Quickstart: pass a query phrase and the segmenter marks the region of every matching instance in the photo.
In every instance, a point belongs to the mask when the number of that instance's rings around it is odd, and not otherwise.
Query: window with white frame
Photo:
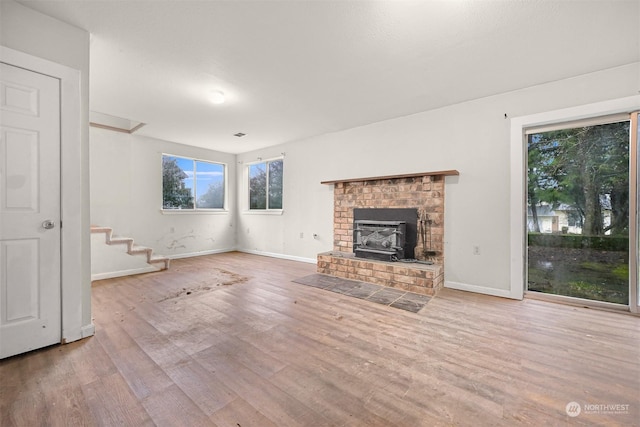
[[[283,207],[283,159],[275,159],[248,165],[248,176],[249,210],[281,210]]]
[[[220,210],[225,208],[226,173],[224,164],[164,154],[162,158],[163,192],[162,210]]]

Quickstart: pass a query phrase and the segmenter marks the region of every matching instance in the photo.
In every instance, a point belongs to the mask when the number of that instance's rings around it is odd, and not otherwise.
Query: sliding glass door
[[[626,115],[550,127],[527,130],[527,291],[629,306],[635,311],[638,305],[637,220],[637,167],[636,120]]]
[[[630,310],[635,313],[640,313],[640,263],[639,259],[640,255],[640,199],[637,194],[640,188],[640,174],[638,167],[640,156],[640,113],[636,112],[631,115],[630,150],[631,154],[630,159],[630,168],[632,178],[630,182],[630,206],[634,208],[630,213],[631,218],[630,225],[630,236],[635,236],[630,245],[630,305]]]

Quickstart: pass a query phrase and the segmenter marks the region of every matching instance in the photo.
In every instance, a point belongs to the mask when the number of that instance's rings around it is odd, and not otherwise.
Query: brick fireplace
[[[334,185],[334,247],[332,251],[318,254],[317,271],[325,274],[387,286],[427,295],[435,295],[444,284],[444,254],[443,250],[444,224],[444,199],[445,193],[444,178],[448,175],[458,175],[457,170],[446,171],[321,182],[325,184]],[[354,209],[361,216],[366,209],[377,210],[385,209],[391,212],[395,209],[402,211],[414,211],[416,216],[412,231],[416,234],[411,241],[416,242],[415,249],[411,252],[417,262],[409,260],[388,261],[383,259],[366,259],[354,254],[354,239],[358,232],[354,233]],[[363,246],[356,241],[356,249]]]

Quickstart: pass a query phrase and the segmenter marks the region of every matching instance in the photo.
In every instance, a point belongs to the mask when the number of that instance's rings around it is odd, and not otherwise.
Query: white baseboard
[[[148,267],[110,272],[92,274],[91,280],[94,281],[139,274],[160,271],[159,268],[151,266]],[[170,255],[166,256],[167,258],[172,259],[189,258],[193,257],[235,251],[234,247],[229,249],[223,249],[203,251]]]
[[[308,258],[295,256],[276,253],[259,251],[255,250],[245,249],[237,249],[237,251],[245,253],[276,258],[277,258],[314,264],[318,263],[316,258]]]
[[[81,328],[81,338],[84,338],[95,335],[95,326],[93,323],[89,323],[91,324],[86,325]]]
[[[93,323],[83,326],[79,329],[74,328],[71,332],[67,330],[63,331],[62,342],[63,344],[67,344],[87,337],[95,335],[95,327]]]
[[[512,294],[511,290],[506,290],[487,287],[456,282],[449,281],[445,281],[444,286],[446,288],[459,290],[489,295],[513,299],[522,299],[517,296]]]
[[[203,251],[170,255],[166,255],[167,258],[172,259],[188,258],[200,256],[216,254],[221,253],[231,252],[237,250],[234,248],[228,248],[224,249],[219,249]]]
[[[145,273],[159,271],[159,269],[151,266],[143,268],[124,270],[112,272],[98,273],[91,275],[91,280],[94,281],[126,276]]]

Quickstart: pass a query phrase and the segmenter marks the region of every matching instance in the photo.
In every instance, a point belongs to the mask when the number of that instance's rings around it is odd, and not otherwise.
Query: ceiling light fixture
[[[233,135],[237,137],[242,137],[246,135],[245,133],[240,132]]]
[[[211,91],[209,97],[210,101],[214,104],[221,104],[225,102],[225,96],[223,92],[221,91],[215,90],[217,91]]]

